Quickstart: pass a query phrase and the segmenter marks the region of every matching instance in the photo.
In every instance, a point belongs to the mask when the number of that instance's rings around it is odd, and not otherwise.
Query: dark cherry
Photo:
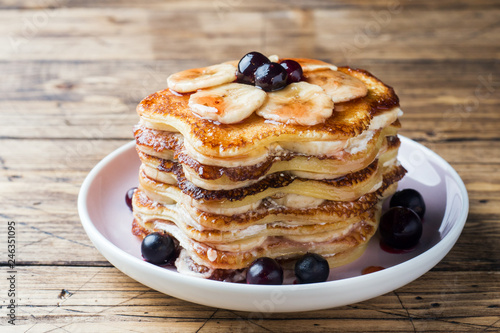
[[[125,201],[128,207],[132,210],[132,200],[134,193],[137,188],[138,187],[133,187],[128,190],[125,196]]]
[[[169,235],[163,234],[158,232],[154,232],[146,236],[143,240],[141,246],[141,251],[142,255],[145,260],[154,264],[159,265],[168,263],[172,256],[176,254],[174,241],[172,239]]]
[[[277,63],[271,62],[263,65],[257,68],[255,72],[255,85],[261,88],[267,92],[279,90],[285,87],[287,84],[288,75],[286,69]]]
[[[328,261],[319,254],[311,253],[307,253],[299,259],[297,261],[294,268],[297,279],[300,284],[312,283],[323,282],[327,280],[330,271]]]
[[[267,57],[262,54],[258,52],[250,52],[241,58],[238,64],[238,69],[236,74],[238,83],[250,84],[254,85],[255,79],[255,73],[256,69],[266,63],[270,63],[270,61]]]
[[[280,62],[280,64],[287,71],[288,77],[287,84],[288,84],[301,81],[303,78],[303,71],[301,65],[297,62],[293,60],[284,60]]]
[[[380,240],[379,244],[381,249],[384,251],[388,253],[395,254],[402,254],[409,253],[415,250],[415,247],[404,249],[397,249],[388,245],[382,240]]]
[[[411,209],[404,207],[392,207],[381,217],[379,229],[382,241],[389,246],[396,249],[409,249],[415,246],[421,237],[422,233],[422,225],[420,217]]]
[[[279,285],[283,284],[283,270],[281,266],[274,259],[267,257],[263,257],[255,260],[250,266],[247,271],[246,278],[247,285],[248,284]]]
[[[417,191],[413,189],[404,189],[404,190],[396,192],[393,196],[390,201],[390,207],[394,207],[398,206],[405,207],[411,209],[418,214],[421,219],[423,219],[425,212],[426,208],[425,203],[421,194]]]

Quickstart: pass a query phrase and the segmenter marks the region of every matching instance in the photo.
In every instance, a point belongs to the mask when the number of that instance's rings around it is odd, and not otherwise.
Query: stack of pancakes
[[[321,62],[305,59],[295,59],[304,67],[304,81],[321,86],[321,70],[337,71],[344,79],[360,81],[366,88],[362,94],[345,99],[335,99],[333,114],[321,123],[309,126],[264,119],[255,112],[240,122],[226,124],[202,117],[192,111],[188,104],[193,92],[177,93],[172,88],[157,92],[144,99],[136,109],[141,119],[135,130],[136,147],[142,163],[139,173],[140,185],[133,198],[133,233],[142,237],[154,231],[166,232],[177,240],[181,251],[175,264],[180,273],[215,279],[233,279],[259,257],[270,257],[288,263],[308,252],[320,254],[334,267],[351,262],[360,256],[377,229],[383,199],[393,194],[405,171],[396,159],[400,142],[397,136],[400,112],[398,99],[393,90],[365,71],[330,65],[328,69],[307,65]],[[337,90],[341,95],[343,87],[340,79]]]

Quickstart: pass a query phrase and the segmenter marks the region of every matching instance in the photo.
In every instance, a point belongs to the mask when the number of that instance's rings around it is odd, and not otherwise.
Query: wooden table
[[[142,2],[110,0],[94,2],[58,0],[4,1],[0,5],[0,88],[0,232],[2,273],[1,278],[1,332],[154,332],[159,331],[208,332],[224,331],[277,332],[335,331],[340,332],[500,332],[500,4],[495,0],[352,1],[300,0],[288,1],[267,0],[159,1]],[[153,291],[122,274],[99,254],[82,229],[76,207],[77,194],[84,177],[101,158],[132,139],[132,126],[138,121],[134,106],[148,94],[166,87],[165,77],[178,70],[240,58],[247,50],[287,56],[311,57],[367,69],[397,90],[404,113],[402,134],[423,144],[445,158],[462,176],[470,195],[470,214],[457,245],[435,268],[414,282],[385,295],[353,305],[315,312],[255,315],[193,304]],[[7,324],[8,221],[16,221],[16,289],[18,306],[15,326]]]

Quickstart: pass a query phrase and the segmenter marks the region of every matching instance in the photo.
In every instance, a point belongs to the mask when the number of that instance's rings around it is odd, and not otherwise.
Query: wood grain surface
[[[500,2],[492,0],[392,1],[262,0],[133,1],[7,0],[0,2],[0,265],[0,332],[376,332],[500,332]],[[319,58],[336,64],[365,68],[396,89],[404,112],[402,134],[423,144],[447,160],[463,178],[470,196],[470,212],[465,228],[455,247],[435,268],[412,283],[380,297],[343,307],[303,313],[265,314],[230,311],[193,304],[157,292],[130,279],[107,262],[93,246],[81,226],[75,203],[80,186],[90,169],[106,155],[132,139],[132,127],[138,120],[134,107],[144,96],[166,87],[166,76],[176,71],[239,58],[251,50],[287,56]],[[18,307],[15,327],[7,323],[7,221],[17,222],[17,279]]]

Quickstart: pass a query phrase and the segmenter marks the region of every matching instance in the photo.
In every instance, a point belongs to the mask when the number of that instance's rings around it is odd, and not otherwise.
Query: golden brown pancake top
[[[208,156],[230,157],[249,153],[257,147],[265,147],[276,141],[326,141],[344,139],[355,137],[368,128],[370,121],[375,114],[391,109],[399,105],[399,101],[393,89],[383,83],[366,71],[341,66],[338,70],[362,80],[368,88],[368,94],[364,97],[342,103],[343,112],[333,112],[332,116],[323,123],[312,126],[305,126],[272,122],[253,114],[242,122],[234,124],[223,124],[201,118],[193,113],[188,106],[190,93],[182,94],[174,93],[168,89],[154,93],[143,100],[137,107],[137,111],[141,118],[147,122],[147,126],[157,129],[175,129],[183,134],[185,138],[197,151]]]

